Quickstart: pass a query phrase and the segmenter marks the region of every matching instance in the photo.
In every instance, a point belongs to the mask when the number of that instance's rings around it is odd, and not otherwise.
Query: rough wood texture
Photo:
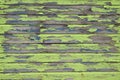
[[[120,23],[120,0],[62,0],[0,0],[0,80],[120,80]]]

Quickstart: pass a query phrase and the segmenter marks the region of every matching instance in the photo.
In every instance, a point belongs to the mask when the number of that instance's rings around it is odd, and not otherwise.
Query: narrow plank
[[[52,6],[52,2],[50,6],[49,4],[44,5],[46,4],[41,4],[35,3],[37,4],[32,3],[18,4],[20,3],[17,4],[0,4],[1,9],[0,10],[18,10],[16,9],[20,10],[18,9],[25,10],[23,9],[31,10],[35,10],[39,11],[41,9],[48,9],[46,10],[52,9],[59,10],[63,9],[64,10],[69,9],[67,10],[72,9],[72,10],[75,9],[79,9],[80,11],[80,8],[89,9],[93,7],[95,7],[99,9],[101,8],[104,9],[108,9],[106,10],[111,9],[119,9],[120,7],[120,5],[95,5],[97,4],[90,5],[89,3],[85,4],[81,5],[83,4],[79,5],[69,5],[65,4],[67,5],[53,4]]]
[[[29,79],[38,80],[47,80],[49,77],[49,80],[57,80],[55,79],[60,80],[81,80],[79,79],[86,80],[102,80],[100,79],[105,80],[119,80],[120,76],[119,77],[120,73],[120,72],[60,72],[62,73],[58,72],[60,73],[56,72],[52,72],[54,73],[20,73],[16,74],[18,73],[14,74],[0,74],[1,78],[2,79],[17,80],[21,80],[19,79],[26,80],[31,80]]]
[[[100,62],[107,62],[111,63],[109,62],[113,63],[116,62],[120,62],[120,53],[97,53],[99,54],[93,53],[62,53],[64,54],[60,53],[30,53],[26,54],[22,53],[24,54],[20,53],[21,54],[15,53],[0,53],[0,63],[7,64],[7,62],[10,63],[24,63],[29,62],[27,63],[31,62],[30,63],[34,62],[39,63],[44,63],[45,61],[45,63],[49,62],[47,63],[54,62],[59,62],[57,63],[61,62],[65,63],[63,62],[76,63],[82,63],[86,62],[84,63],[95,62],[93,63]]]
[[[99,5],[119,5],[119,0],[112,0],[108,1],[102,0],[98,1],[100,0],[95,0],[91,1],[87,0],[86,1],[76,0],[72,1],[74,0],[68,0],[64,1],[62,0],[56,0],[58,1],[54,0],[39,0],[33,1],[35,0],[28,1],[30,0],[24,0],[26,1],[22,0],[18,1],[19,0],[13,0],[7,1],[5,0],[1,0],[0,3],[1,4],[18,4],[31,3],[37,3],[49,5],[51,5],[55,4],[53,5],[58,4],[67,5],[68,4],[72,5],[77,4],[84,4],[88,3],[86,4],[96,5],[94,4]]]
[[[2,23],[0,23],[0,25],[28,25],[26,24],[30,25],[34,25],[47,24],[67,24],[65,25],[70,24],[74,24],[78,25],[85,24],[94,24],[94,25],[98,24],[96,25],[101,24],[109,24],[110,25],[115,24],[119,25],[120,24],[119,20],[118,22],[110,21],[99,21],[101,22],[95,21],[90,21],[82,19],[82,20],[73,21],[69,20],[70,21],[65,21],[51,20],[44,20],[46,21],[41,20],[29,21],[15,20],[11,20],[5,21]]]
[[[2,50],[1,48],[0,52],[9,52],[7,53],[14,52],[22,53],[25,52],[23,53],[30,52],[35,52],[33,53],[42,52],[50,52],[48,53],[55,52],[63,52],[61,53],[68,52],[86,52],[84,53],[89,52],[96,52],[94,53],[103,52],[116,52],[114,53],[120,52],[120,45],[118,44],[27,44],[23,43],[25,44],[1,44]],[[4,51],[3,49],[4,47]]]
[[[83,43],[87,44],[88,42],[88,44],[92,43],[90,44],[99,43],[104,43],[115,44],[120,42],[120,38],[119,34],[103,34],[105,35],[97,34],[7,34],[5,35],[0,35],[0,43],[11,43],[9,44],[14,43],[32,43],[30,44],[39,43],[73,43],[71,44],[76,43],[78,43],[85,44]]]
[[[48,14],[44,14],[38,15],[40,14],[36,15],[26,15],[28,14],[19,15],[15,14],[17,15],[12,15],[9,14],[5,15],[0,15],[0,19],[5,22],[5,21],[14,20],[28,21],[43,20],[51,20],[66,21],[71,21],[69,20],[74,21],[76,21],[81,19],[85,19],[89,21],[99,21],[97,22],[104,21],[108,21],[113,20],[111,21],[116,21],[120,19],[119,15],[113,15],[105,14],[97,15],[99,14],[89,15],[91,14],[85,15],[86,14],[82,15],[78,15],[72,14],[68,15],[64,14],[65,15],[61,14],[55,14],[57,15]]]
[[[74,7],[73,5],[72,9],[70,5],[70,8],[68,5],[66,9],[66,6],[62,6],[62,8],[58,6],[56,7],[51,7],[51,8],[48,6],[40,6],[39,8],[37,7],[36,9],[36,6],[32,7],[32,6],[28,8],[29,7],[24,7],[24,5],[17,7],[19,6],[15,7],[17,6],[11,6],[11,5],[5,9],[4,8],[0,10],[0,14],[54,14],[52,13],[57,14],[120,14],[119,9],[120,11],[120,8],[119,7],[115,8],[113,5],[113,8],[108,6],[109,7],[105,6],[106,7],[102,6],[85,6],[88,4],[81,6],[77,7],[77,6]],[[14,7],[16,8],[11,8]]]
[[[56,62],[50,63],[38,63],[35,62],[31,63],[6,63],[6,64],[4,63],[0,65],[1,66],[0,69],[0,73],[11,73],[9,74],[14,73],[31,73],[35,72],[33,73],[40,72],[119,72],[120,70],[119,65],[120,67],[120,63],[54,63]]]
[[[93,11],[87,10],[84,11],[72,12],[77,10],[69,11],[67,11],[63,10],[65,11],[61,11],[57,10],[59,11],[49,10],[50,11],[46,10],[40,11],[28,10],[24,11],[26,10],[12,11],[9,12],[4,10],[5,11],[0,11],[0,14],[5,14],[6,15],[7,14],[14,15],[18,14],[16,15],[29,14],[27,15],[31,14],[29,15],[33,14],[31,15],[44,14],[49,14],[53,15],[56,14],[54,15],[61,14],[65,14],[70,15],[71,14],[82,15],[87,14],[85,15],[89,14],[94,15],[94,14],[98,14],[102,15],[103,14],[116,15],[120,15],[119,8],[117,11],[113,11],[105,12],[105,9],[104,12],[97,11],[95,12],[94,8]],[[52,13],[52,11],[53,11],[53,12]]]
[[[64,42],[79,43],[111,43],[118,42],[113,40],[117,39],[116,40],[120,37],[117,35],[113,35],[115,34],[111,35],[113,34],[107,35],[104,34],[104,36],[97,34],[99,35],[95,34],[89,34],[85,35],[81,34],[73,34],[75,35],[71,34],[62,34],[64,35],[58,34],[51,34],[53,35],[47,34],[41,34],[39,35],[41,39],[41,41],[43,41],[45,43],[53,43],[54,41],[54,43],[58,42],[56,43],[60,42]],[[112,40],[114,41],[111,41]]]
[[[111,34],[120,33],[120,29],[119,27],[120,25],[110,24],[112,25],[108,24],[96,24],[82,25],[78,24],[80,25],[76,25],[72,24],[72,25],[67,24],[69,25],[61,24],[41,24],[39,25],[0,25],[0,34],[8,33],[9,34],[15,33],[26,34],[34,33],[47,34],[47,33],[52,34],[72,34],[70,33],[75,34],[82,34],[80,33],[85,34]]]

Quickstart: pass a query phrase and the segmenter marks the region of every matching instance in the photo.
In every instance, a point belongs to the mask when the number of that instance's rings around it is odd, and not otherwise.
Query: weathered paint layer
[[[120,78],[120,47],[120,0],[84,0],[86,1],[78,0],[0,0],[0,80],[119,80]]]

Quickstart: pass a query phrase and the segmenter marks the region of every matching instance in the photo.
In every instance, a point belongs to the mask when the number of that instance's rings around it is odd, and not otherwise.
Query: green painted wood
[[[32,1],[27,0],[23,1],[25,0],[12,0],[8,1],[4,0],[0,0],[0,3],[3,4],[15,4],[20,3],[18,4],[31,3],[38,3],[45,4],[43,3],[50,5],[48,4],[54,3],[55,6],[56,3],[64,5],[67,4],[71,5],[74,4],[84,4],[88,3],[92,5],[96,5],[94,4],[99,5],[110,5],[107,3],[110,3],[112,5],[119,5],[118,1],[119,3],[119,0],[109,0],[111,1],[103,0],[91,0],[93,1],[85,0],[87,1],[76,0],[72,1],[74,0],[65,0],[67,1],[59,0],[55,1],[57,0],[30,0]]]
[[[18,33],[23,33],[21,34],[25,33],[23,34],[30,33],[35,33],[46,34],[50,33],[48,34],[117,34],[117,33],[119,34],[120,32],[119,25],[115,25],[111,24],[113,25],[107,24],[95,24],[81,25],[83,24],[78,25],[72,24],[73,25],[67,24],[69,25],[61,24],[50,24],[52,25],[48,24],[44,24],[42,25],[43,24],[39,25],[32,26],[26,25],[0,25],[0,30],[1,30],[0,34],[9,33],[7,34]]]
[[[0,68],[0,73],[29,73],[44,72],[119,72],[120,70],[119,65],[120,67],[120,63],[87,63],[89,62],[85,63],[54,63],[56,62],[50,63],[38,63],[32,62],[34,63],[10,63],[2,64]]]
[[[116,62],[120,62],[120,53],[96,53],[98,54],[94,53],[25,53],[27,54],[23,53],[24,54],[20,53],[21,54],[15,53],[17,54],[13,53],[0,53],[0,63],[5,63],[3,62],[8,63],[6,62],[11,63],[18,63],[16,62],[21,63],[25,63],[29,62],[27,63],[31,62],[42,63],[46,62],[44,63],[49,62],[47,63],[52,62],[59,62],[57,63],[61,62],[66,63],[66,62],[73,63],[84,63],[85,61],[85,63],[89,62],[87,63],[91,62],[90,63],[94,62],[92,63],[101,62],[110,62],[108,63],[113,62],[113,63]],[[47,58],[49,59],[46,59]]]
[[[36,52],[34,53],[39,52],[63,52],[61,53],[68,52],[86,52],[84,53],[89,52],[97,52],[95,53],[102,52],[120,52],[120,44],[113,44],[115,45],[109,44],[32,44],[28,43],[24,44],[25,43],[19,44],[20,43],[16,43],[12,44],[2,44],[1,46],[5,47],[3,48],[5,49],[1,49],[0,52],[19,52],[17,53],[26,52]]]
[[[115,22],[109,21],[102,21],[100,22],[88,21],[87,22],[84,20],[70,21],[71,20],[67,21],[63,21],[51,20],[42,21],[38,20],[32,21],[27,21],[15,20],[11,21],[13,20],[6,22],[5,23],[1,23],[3,26],[3,24],[10,25],[15,25],[19,24],[20,25],[24,25],[29,24],[30,25],[34,25],[39,24],[37,25],[44,24],[57,24],[66,25],[71,24],[69,25],[74,24],[78,24],[76,25],[85,24],[95,24],[93,25],[100,24],[111,24],[109,25],[114,24],[120,24]]]
[[[119,65],[120,67],[120,8],[120,0],[84,0],[86,1],[78,0],[0,0],[0,80],[119,80],[120,70]]]
[[[36,34],[30,34],[32,35],[28,34],[22,34],[16,33],[18,34],[11,34],[13,35],[9,34],[4,35],[6,36],[0,35],[0,43],[4,43],[2,42],[7,43],[33,43],[31,44],[38,43],[74,43],[78,44],[76,43],[86,44],[86,43],[90,44],[90,43],[92,44],[97,43],[101,44],[105,43],[109,43],[113,45],[118,43],[120,42],[120,38],[119,34],[103,34],[105,35],[97,34],[38,34],[40,35]]]
[[[76,21],[80,20],[78,21],[82,20],[80,21],[86,21],[84,20],[91,22],[89,21],[93,22],[91,21],[96,22],[105,22],[110,21],[108,22],[113,21],[119,22],[118,21],[120,20],[119,15],[115,15],[105,14],[98,14],[92,15],[88,14],[87,17],[84,13],[84,15],[70,14],[71,15],[63,14],[59,14],[60,12],[59,13],[55,15],[54,13],[54,15],[50,14],[45,14],[45,13],[42,15],[33,15],[35,14],[31,15],[33,14],[29,15],[30,14],[22,15],[23,14],[17,15],[17,13],[14,15],[10,14],[12,15],[8,14],[10,15],[7,15],[3,14],[5,15],[0,15],[1,19],[1,20],[5,22],[6,20],[6,23],[11,21],[11,22],[16,20],[17,21],[36,21],[36,20],[40,21],[41,20],[42,21],[49,20],[64,21]],[[1,24],[3,23],[2,21]],[[65,12],[64,10],[63,12]]]
[[[71,80],[69,79],[74,80],[81,80],[79,79],[89,80],[87,79],[91,80],[95,79],[99,80],[103,79],[101,80],[119,80],[120,76],[119,77],[120,73],[118,72],[60,72],[62,73],[58,72],[60,73],[56,72],[51,72],[53,73],[21,73],[15,74],[17,73],[13,74],[8,74],[10,73],[6,74],[0,74],[1,77],[2,75],[1,79],[14,79],[12,80],[19,79],[23,79],[24,80],[29,79],[27,80],[32,79],[40,80],[40,79],[44,80],[48,80],[49,77],[49,80],[62,79],[63,80],[67,79],[65,80]]]
[[[76,6],[69,6],[71,7],[67,6],[66,8],[66,6],[62,6],[62,9],[61,6],[58,5],[57,7],[55,6],[49,6],[51,7],[47,6],[42,6],[38,8],[38,6],[36,9],[36,6],[32,7],[33,6],[28,7],[30,6],[24,7],[24,5],[18,7],[17,5],[18,9],[15,9],[16,7],[17,6],[13,6],[9,5],[11,6],[7,8],[2,8],[2,10],[0,10],[0,14],[45,14],[43,13],[50,14],[120,14],[119,10],[120,10],[119,8],[120,6],[114,6],[116,7],[112,6],[113,7],[105,6],[106,7],[102,6],[103,7],[99,6],[78,6],[80,7]],[[13,7],[14,7],[15,7],[14,9]],[[35,12],[32,12],[33,11]],[[74,11],[76,12],[73,12]],[[23,12],[25,13],[22,13]]]

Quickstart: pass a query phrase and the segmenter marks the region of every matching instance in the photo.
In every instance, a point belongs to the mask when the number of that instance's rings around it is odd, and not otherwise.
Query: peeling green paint
[[[72,4],[86,4],[86,3],[93,4],[95,3],[95,4],[104,5],[106,4],[106,2],[111,2],[112,3],[112,5],[119,5],[118,1],[119,2],[119,0],[110,0],[110,1],[102,0],[102,1],[101,0],[92,0],[92,2],[88,0],[85,1],[81,1],[81,0],[74,0],[74,1],[73,0],[66,0],[66,1],[63,1],[63,0],[58,0],[56,1],[56,0],[31,0],[31,1],[27,0],[24,1],[24,0],[10,0],[10,1],[0,0],[0,4],[15,4],[15,3],[49,3],[49,2],[57,2],[58,4],[71,4],[72,5]],[[96,3],[95,2],[96,2]]]
[[[89,80],[87,79],[91,80],[95,79],[100,80],[102,79],[105,80],[103,79],[107,80],[111,80],[109,79],[114,80],[112,79],[117,80],[119,80],[119,75],[120,73],[118,72],[103,72],[105,73],[101,72],[97,73],[99,72],[90,72],[92,73],[86,72],[80,72],[82,73],[76,72],[77,73],[73,72],[63,72],[59,73],[57,72],[55,73],[26,73],[12,74],[0,74],[0,76],[3,76],[0,78],[5,79],[12,79],[10,78],[15,79],[43,79],[44,80],[49,78],[51,80],[59,79],[63,80],[68,79],[72,79],[79,80],[80,79]],[[100,78],[98,78],[99,75]],[[12,76],[13,75],[15,76]]]
[[[93,63],[98,62],[98,63],[101,62],[120,62],[119,57],[120,59],[120,57],[119,53],[115,54],[116,53],[106,53],[108,54],[102,53],[97,53],[99,54],[91,53],[92,54],[86,53],[73,53],[75,54],[71,53],[63,53],[65,54],[60,53],[56,54],[58,53],[41,53],[43,54],[37,53],[22,54],[18,54],[8,53],[10,54],[6,53],[1,53],[0,56],[5,58],[0,59],[0,62],[16,62],[18,60],[25,60],[25,62],[39,62],[43,63],[44,62],[49,62],[47,63],[52,62],[64,62],[62,63],[67,62],[71,63],[73,62],[78,63],[82,62],[80,63],[85,62],[92,62],[90,63],[95,62]],[[48,58],[50,59],[45,59]],[[7,55],[4,55],[5,54]]]
[[[119,0],[91,0],[93,1],[87,0],[85,1],[79,0],[25,0],[0,0],[0,79],[3,80],[61,80],[115,80],[119,80],[120,70],[119,66],[120,66],[120,36],[119,37],[120,30],[119,26],[120,20],[119,16],[120,12]]]

